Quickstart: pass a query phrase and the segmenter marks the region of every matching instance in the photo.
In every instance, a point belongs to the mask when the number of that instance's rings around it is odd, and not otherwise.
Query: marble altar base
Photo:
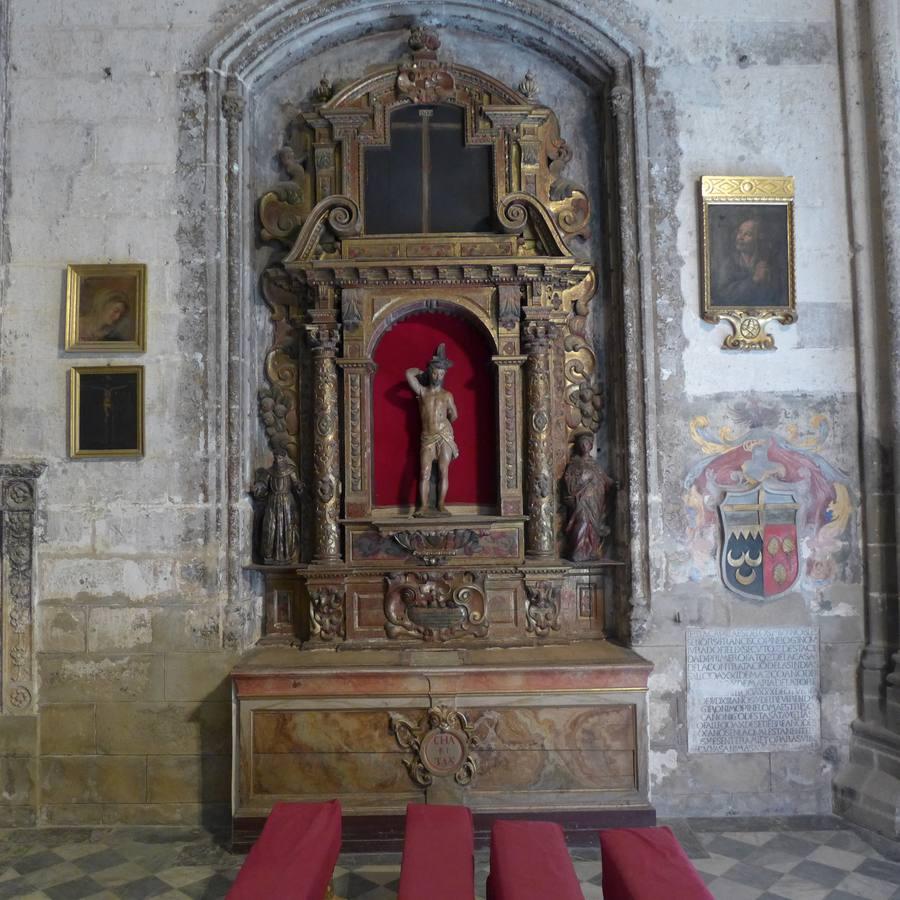
[[[492,818],[519,816],[558,820],[571,833],[595,829],[601,825],[652,824],[655,816],[647,800],[646,687],[652,665],[634,652],[605,641],[587,641],[568,645],[494,648],[338,650],[261,646],[246,654],[232,672],[234,712],[233,819],[235,844],[252,840],[276,800],[315,802],[338,797],[345,812],[345,849],[390,849],[400,847],[404,809],[409,802],[464,803],[475,812],[477,832],[486,834]]]

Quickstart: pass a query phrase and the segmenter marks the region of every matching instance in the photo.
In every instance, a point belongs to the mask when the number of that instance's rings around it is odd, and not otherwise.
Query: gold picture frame
[[[136,263],[118,264],[70,264],[67,268],[65,351],[70,352],[102,353],[141,352],[146,351],[146,305],[147,265]]]
[[[774,349],[774,338],[765,331],[771,320],[787,324],[796,322],[794,239],[794,179],[789,176],[701,176],[703,285],[702,318],[708,322],[729,321],[734,332],[725,338],[723,349]]]
[[[144,453],[144,366],[77,366],[70,369],[69,457],[76,458],[121,457],[142,457]]]

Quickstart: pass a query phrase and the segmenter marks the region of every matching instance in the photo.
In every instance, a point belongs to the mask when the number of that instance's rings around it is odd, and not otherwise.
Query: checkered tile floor
[[[82,898],[123,898],[127,900],[189,898],[207,900],[224,897],[244,857],[231,853],[204,830],[177,828],[80,829],[0,830],[0,898],[75,900]],[[900,900],[900,846],[850,827],[837,818],[819,817],[812,819],[708,819],[678,820],[669,823],[718,900]],[[333,881],[336,896],[349,900],[389,900],[396,897],[399,875],[399,854],[342,855]],[[586,900],[602,898],[598,850],[580,847],[571,852]],[[476,886],[481,898],[487,873],[487,851],[479,851],[476,857]]]

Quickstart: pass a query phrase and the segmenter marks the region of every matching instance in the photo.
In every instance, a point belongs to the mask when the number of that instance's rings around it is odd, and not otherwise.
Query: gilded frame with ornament
[[[67,268],[67,280],[65,346],[66,352],[93,353],[146,352],[146,310],[147,266],[140,263],[116,264],[70,264]]]
[[[774,349],[774,338],[765,331],[771,320],[786,324],[796,322],[794,239],[794,179],[789,176],[701,176],[703,282],[702,317],[709,322],[728,321],[734,331],[724,339],[723,348],[745,350]]]

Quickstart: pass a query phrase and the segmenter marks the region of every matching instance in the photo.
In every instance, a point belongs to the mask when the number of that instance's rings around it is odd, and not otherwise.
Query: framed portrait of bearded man
[[[702,176],[701,181],[703,281],[702,317],[709,322],[728,321],[734,332],[725,338],[723,348],[745,350],[774,349],[774,338],[765,331],[771,320],[786,324],[796,321],[794,272],[794,181],[792,177]]]
[[[146,348],[146,295],[147,277],[145,264],[127,263],[125,264],[69,265],[67,270],[66,334],[65,349],[70,352],[112,353],[119,352],[144,352]]]

